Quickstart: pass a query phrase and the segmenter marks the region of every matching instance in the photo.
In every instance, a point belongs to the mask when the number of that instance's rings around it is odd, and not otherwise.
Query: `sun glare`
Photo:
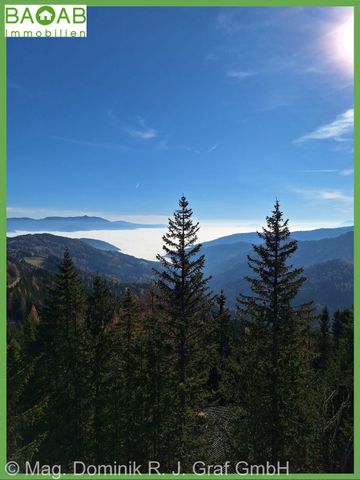
[[[342,49],[344,56],[348,61],[353,62],[354,52],[354,31],[353,18],[349,18],[340,28],[339,35],[340,48]]]
[[[347,67],[347,69],[353,69],[354,59],[354,22],[353,15],[341,23],[335,30],[335,51],[337,59]]]

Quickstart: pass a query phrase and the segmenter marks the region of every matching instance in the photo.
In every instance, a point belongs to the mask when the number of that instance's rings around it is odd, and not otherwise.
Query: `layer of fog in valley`
[[[148,260],[155,260],[158,253],[163,253],[162,248],[162,237],[168,228],[140,228],[131,230],[109,230],[79,231],[70,232],[56,231],[50,232],[51,234],[70,238],[88,238],[105,241],[117,247],[123,253]],[[253,232],[261,229],[261,222],[248,225],[237,225],[234,223],[217,223],[201,223],[201,227],[198,234],[199,241],[204,242],[216,239],[220,237],[237,233]],[[306,224],[299,223],[290,226],[292,231],[299,230],[311,230],[326,227],[332,228],[340,226],[329,222],[322,224]],[[7,232],[9,237],[20,235],[39,233],[50,233],[43,231],[35,232],[19,231],[14,232]]]
[[[70,238],[89,238],[106,241],[119,248],[122,253],[149,260],[155,260],[158,253],[162,253],[162,237],[167,230],[166,228],[143,228],[132,230],[104,230],[86,231],[64,232],[51,232],[51,234]],[[236,228],[232,225],[203,225],[199,233],[199,242],[208,241],[226,235],[242,232],[249,231],[248,227],[240,228]],[[9,237],[20,235],[24,235],[29,233],[34,234],[34,232],[17,231],[8,233]],[[39,233],[48,233],[46,232],[36,232]]]

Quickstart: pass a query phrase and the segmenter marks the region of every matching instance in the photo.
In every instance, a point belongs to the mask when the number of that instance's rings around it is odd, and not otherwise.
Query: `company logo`
[[[13,38],[20,37],[33,37],[37,38],[62,37],[68,37],[70,38],[87,36],[87,7],[82,5],[54,5],[50,6],[46,5],[5,5],[5,36]]]
[[[49,6],[45,6],[41,8],[36,12],[36,18],[38,22],[42,25],[48,25],[52,23],[54,21],[55,17],[55,12],[53,8]]]

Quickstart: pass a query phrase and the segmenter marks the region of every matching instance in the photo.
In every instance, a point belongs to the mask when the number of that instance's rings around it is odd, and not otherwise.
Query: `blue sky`
[[[241,8],[88,8],[88,37],[84,39],[8,39],[7,67],[8,83],[8,215],[41,217],[50,214],[99,214],[107,217],[152,221],[171,214],[181,193],[187,195],[200,221],[252,226],[263,220],[277,196],[294,226],[342,225],[351,221],[353,205],[353,87],[352,64],[339,44],[344,26],[352,14],[352,8]]]

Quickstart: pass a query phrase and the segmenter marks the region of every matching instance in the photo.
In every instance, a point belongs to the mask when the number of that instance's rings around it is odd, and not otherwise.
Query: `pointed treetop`
[[[70,268],[70,269],[74,268],[74,264],[69,251],[67,247],[64,251],[64,254],[62,259],[60,263],[60,269],[66,269]]]
[[[189,203],[185,196],[183,195],[182,195],[179,201],[179,204],[180,208],[184,209],[188,207]]]

